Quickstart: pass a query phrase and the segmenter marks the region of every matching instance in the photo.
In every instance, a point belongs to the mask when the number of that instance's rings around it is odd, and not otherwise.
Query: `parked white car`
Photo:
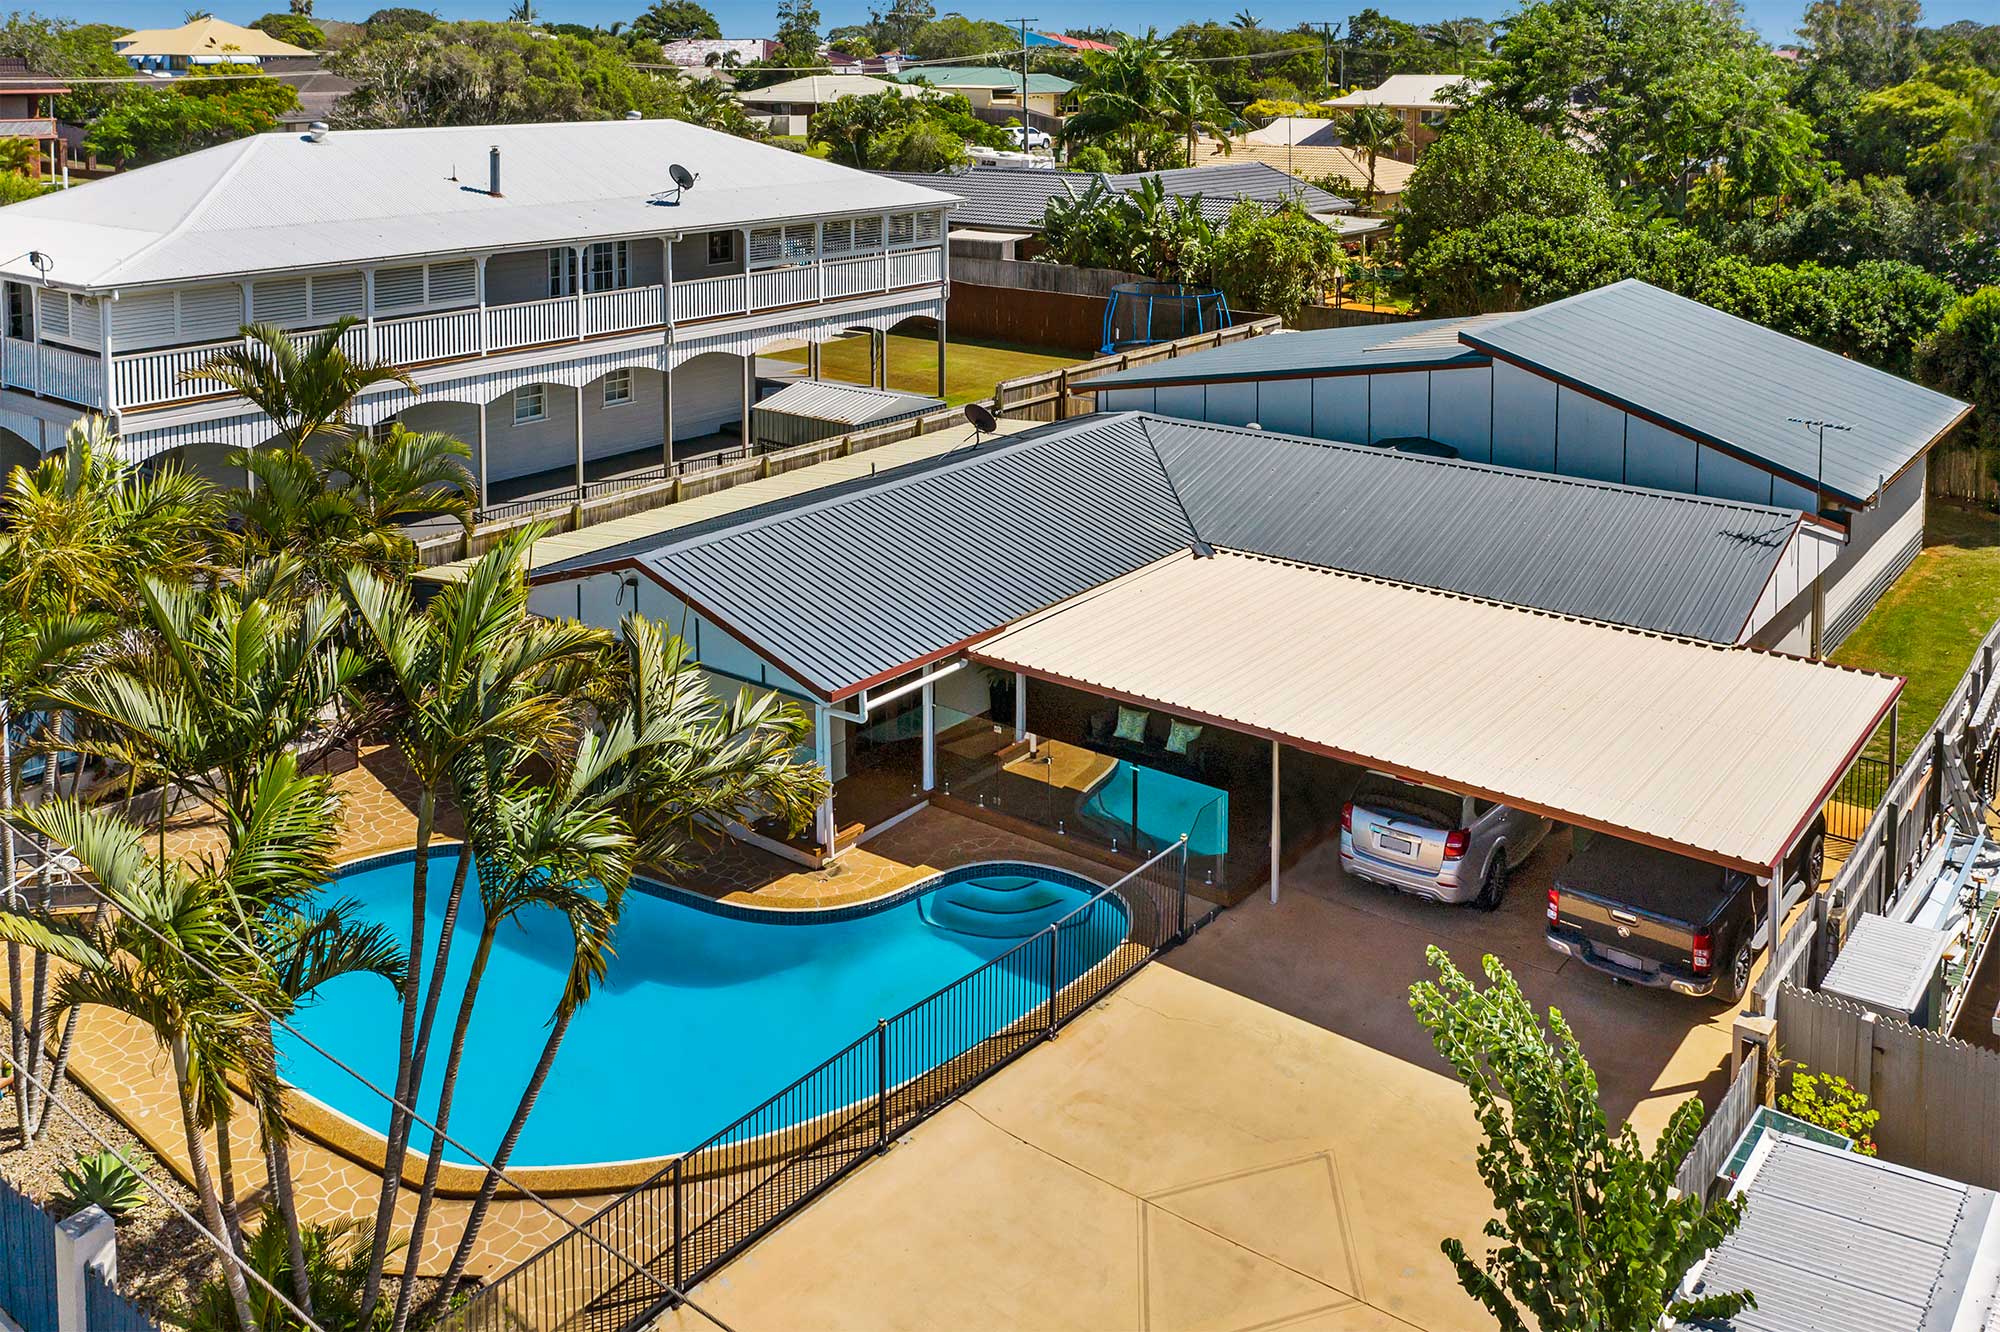
[[[1046,150],[1052,148],[1052,137],[1046,132],[1036,128],[1016,124],[1007,127],[1006,132],[1013,145],[1018,148]]]

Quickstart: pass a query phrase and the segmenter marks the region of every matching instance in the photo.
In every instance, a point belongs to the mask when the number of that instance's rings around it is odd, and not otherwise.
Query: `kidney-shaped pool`
[[[1101,885],[1046,866],[989,862],[950,870],[883,903],[826,914],[728,910],[674,890],[636,883],[628,894],[607,979],[572,1023],[515,1154],[522,1166],[553,1166],[630,1161],[678,1153],[701,1143],[875,1026],[1087,904]],[[477,1000],[450,1124],[450,1136],[485,1154],[499,1142],[540,1053],[571,950],[568,928],[551,912],[535,912],[523,925],[502,927]],[[301,1031],[384,1088],[394,1086],[399,1004],[391,987],[377,977],[351,976],[330,983],[292,1020]],[[387,1107],[377,1096],[291,1037],[280,1037],[286,1078],[314,1099],[381,1134],[387,1130]],[[412,857],[362,862],[339,875],[329,895],[350,898],[407,946]],[[420,1106],[431,1117],[447,1045],[481,923],[476,884],[467,885]],[[1113,894],[1065,925],[1064,964],[1074,976],[1110,953],[1126,935],[1126,914]],[[998,1030],[1023,1014],[1021,987],[992,987],[991,1009],[955,1026],[971,1039]],[[434,947],[457,850],[445,847],[430,855],[426,952]],[[412,1146],[427,1151],[429,1135],[419,1127]]]

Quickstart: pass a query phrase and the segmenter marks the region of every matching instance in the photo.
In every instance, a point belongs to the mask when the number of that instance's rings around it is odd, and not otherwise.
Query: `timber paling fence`
[[[572,531],[724,490],[738,485],[963,425],[963,408],[950,407],[790,448],[746,455],[739,448],[677,461],[674,477],[630,478],[631,483],[589,482],[580,498],[572,488],[556,495],[493,505],[481,513],[470,536],[457,530],[418,542],[419,562],[428,567],[485,554],[515,530],[534,522]],[[1157,344],[998,384],[988,404],[998,417],[1049,422],[1091,410],[1092,400],[1072,393],[1072,381],[1282,330],[1282,321],[1268,317],[1170,342]]]
[[[1156,956],[1211,920],[1219,907],[1188,897],[1185,841],[1167,848],[1048,927],[873,1028],[766,1101],[481,1290],[440,1322],[450,1332],[619,1332],[643,1326],[673,1306],[677,1296],[709,1276],[842,1178],[1028,1049],[1047,1039]]]
[[[1758,1108],[1760,1054],[1754,1047],[1747,1054],[1724,1097],[1707,1119],[1695,1144],[1677,1172],[1676,1185],[1682,1194],[1707,1200],[1732,1149]]]

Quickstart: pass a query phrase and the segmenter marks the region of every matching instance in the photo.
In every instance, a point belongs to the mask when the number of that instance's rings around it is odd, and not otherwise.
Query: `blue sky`
[[[1072,11],[1064,5],[1026,4],[1038,27],[1056,30],[1072,22],[1090,22],[1132,31],[1154,24],[1166,30],[1182,22],[1212,16],[1225,19],[1241,5],[1239,0],[1227,0],[1229,8],[1171,0],[1100,0],[1083,11]],[[175,26],[192,3],[160,3],[156,0],[103,0],[85,5],[50,5],[48,12],[66,12],[80,20],[124,23],[136,26]],[[1413,23],[1471,14],[1498,17],[1513,6],[1471,0],[1419,0],[1378,2],[1378,9]],[[633,16],[651,0],[539,0],[538,6],[549,19],[599,23]],[[728,36],[766,35],[772,26],[774,5],[768,0],[727,0],[711,4]],[[1769,41],[1789,41],[1804,7],[1801,0],[1743,0],[1747,17]],[[1287,27],[1302,21],[1338,20],[1361,5],[1353,0],[1332,8],[1251,1],[1249,8],[1269,26]],[[2000,16],[1995,0],[1951,0],[1926,7],[1925,21],[1934,25],[1965,18],[1994,23]],[[402,3],[435,8],[448,18],[500,17],[507,6],[499,0],[470,4],[444,0],[379,0],[379,4]],[[865,20],[867,0],[819,0],[824,22],[831,26]],[[379,5],[350,6],[338,0],[318,0],[317,9],[329,18],[362,17]],[[265,9],[216,8],[220,17],[247,23]],[[977,15],[979,9],[938,0],[940,12],[956,8]],[[1022,8],[1016,3],[994,17],[1013,18]],[[885,9],[889,0],[876,0]]]

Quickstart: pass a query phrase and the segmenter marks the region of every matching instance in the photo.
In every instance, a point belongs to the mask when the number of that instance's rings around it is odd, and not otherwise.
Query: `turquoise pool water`
[[[1138,837],[1147,852],[1159,851],[1187,833],[1190,855],[1225,855],[1228,848],[1227,792],[1169,772],[1137,766],[1121,758],[1109,774],[1081,800],[1080,813],[1106,835],[1118,834],[1122,844],[1131,836],[1135,817]]]
[[[607,980],[572,1023],[514,1157],[521,1165],[568,1165],[640,1159],[675,1153],[701,1143],[875,1026],[1084,905],[1096,889],[1081,879],[1029,866],[986,865],[953,870],[924,891],[868,914],[814,923],[774,923],[723,914],[668,890],[629,892]],[[541,1049],[571,948],[567,929],[549,912],[501,929],[475,1009],[449,1132],[484,1155],[498,1144]],[[346,977],[326,986],[294,1025],[385,1088],[393,1087],[399,1004],[389,985],[375,977]],[[385,1132],[388,1118],[383,1101],[292,1038],[283,1037],[284,1073],[295,1085],[349,1118]],[[407,944],[410,861],[359,867],[333,886]],[[481,922],[476,890],[467,887],[420,1108],[433,1113],[443,1057]],[[1108,897],[1078,919],[1062,950],[1067,980],[1110,952],[1127,932],[1124,910]],[[951,1040],[924,1045],[926,1063],[943,1062],[1035,1006],[1016,985],[968,1011]],[[426,950],[434,945],[456,851],[431,856]],[[413,1143],[427,1151],[429,1135],[419,1127]],[[892,1068],[893,1081],[926,1069]]]

